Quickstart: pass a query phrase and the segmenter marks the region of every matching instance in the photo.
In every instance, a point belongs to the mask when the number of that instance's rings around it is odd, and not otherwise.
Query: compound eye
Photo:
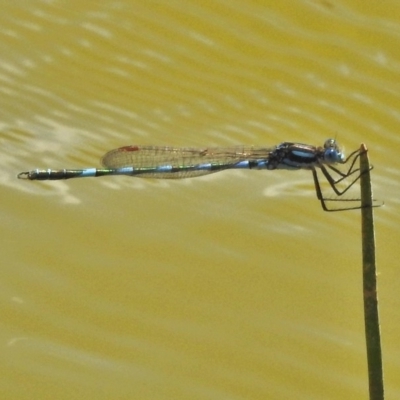
[[[328,148],[324,153],[324,159],[329,163],[340,163],[344,161],[344,155],[336,148]]]

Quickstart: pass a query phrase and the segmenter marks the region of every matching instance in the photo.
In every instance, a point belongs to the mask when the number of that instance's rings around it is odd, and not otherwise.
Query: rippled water
[[[398,195],[400,98],[399,77],[400,7],[397,2],[318,1],[280,2],[134,2],[67,3],[36,1],[3,5],[0,26],[2,57],[0,61],[1,118],[0,122],[2,206],[2,354],[0,390],[7,399],[42,398],[239,399],[366,398],[368,392],[361,287],[360,221],[358,212],[324,213],[314,195],[311,175],[306,171],[229,171],[202,178],[172,182],[116,177],[50,182],[17,181],[16,174],[30,169],[97,166],[102,155],[112,148],[132,144],[191,146],[274,145],[287,140],[318,145],[333,136],[350,152],[365,142],[370,150],[375,197],[385,201],[385,207],[375,210],[382,335],[387,398],[399,397],[399,289],[397,272],[399,211]]]

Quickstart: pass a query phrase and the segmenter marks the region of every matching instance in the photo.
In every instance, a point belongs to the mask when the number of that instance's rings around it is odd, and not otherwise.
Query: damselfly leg
[[[312,172],[317,198],[320,200],[322,208],[326,211],[340,211],[358,209],[362,208],[361,203],[361,199],[357,197],[358,198],[345,197],[343,196],[361,177],[360,169],[355,167],[356,162],[359,158],[361,153],[360,150],[353,151],[346,160],[341,163],[341,165],[349,164],[348,169],[344,172],[332,165],[320,164],[319,167],[330,186],[337,197],[324,197],[319,180],[317,170],[314,166]],[[342,202],[346,204],[358,202],[358,205],[342,206],[332,208],[327,206],[327,202]],[[338,186],[340,184],[344,185],[344,180],[352,176],[351,182],[347,184],[340,189]],[[340,177],[335,179],[328,170],[328,168],[336,173]],[[373,205],[373,207],[378,207],[383,204],[379,203]],[[372,170],[373,166],[369,168]]]
[[[341,171],[340,169],[334,166],[329,164],[325,165],[321,163],[320,166],[322,172],[329,183],[331,187],[338,196],[342,195],[353,186],[354,183],[358,181],[361,175],[359,168],[355,168],[355,163],[359,158],[361,153],[359,149],[350,154],[347,158],[341,165],[345,165],[349,164],[349,167],[346,172]],[[337,185],[341,183],[346,179],[352,176],[357,173],[358,173],[355,178],[350,184],[346,185],[344,189],[340,190]],[[328,168],[335,172],[339,177],[338,179],[334,179],[327,169]],[[372,165],[370,169],[373,169]]]

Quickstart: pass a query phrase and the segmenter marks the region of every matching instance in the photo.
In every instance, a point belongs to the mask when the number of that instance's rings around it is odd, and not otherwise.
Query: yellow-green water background
[[[400,398],[399,172],[400,168],[400,5],[398,1],[190,1],[133,1],[30,1],[2,2],[0,21],[1,270],[0,393],[6,399],[366,399],[368,390],[363,318],[359,212],[323,213],[314,193],[309,172],[271,171],[231,171],[185,181],[148,181],[123,176],[41,183],[17,180],[16,174],[33,168],[95,167],[104,152],[123,145],[144,144],[188,146],[271,145],[290,140],[317,145],[334,136],[350,151],[364,141],[370,150],[375,196],[385,201],[385,207],[375,210],[382,338],[387,398]]]

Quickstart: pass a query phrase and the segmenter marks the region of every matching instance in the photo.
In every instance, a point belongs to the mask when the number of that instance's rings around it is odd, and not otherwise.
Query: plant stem
[[[361,179],[360,177],[362,210],[361,211],[362,223],[362,244],[363,266],[363,287],[365,327],[368,367],[370,400],[384,400],[383,375],[378,307],[375,255],[375,245],[371,182],[370,177],[370,168],[366,146],[362,143],[361,147],[360,166]]]

